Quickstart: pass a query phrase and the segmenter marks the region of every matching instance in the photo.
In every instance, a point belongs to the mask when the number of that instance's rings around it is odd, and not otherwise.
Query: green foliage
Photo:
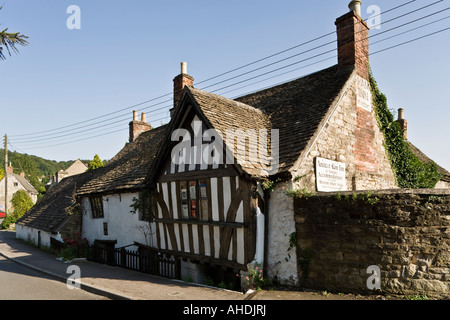
[[[370,74],[370,81],[375,109],[379,124],[379,126],[385,137],[385,147],[395,174],[398,186],[402,188],[434,188],[441,177],[437,170],[436,163],[424,163],[413,153],[404,138],[403,133],[398,123],[394,119],[392,112],[388,109],[386,96],[380,91],[372,74]]]
[[[441,204],[445,202],[445,197],[441,196],[429,196],[428,201],[428,202],[437,203]]]
[[[18,220],[12,215],[7,215],[2,222],[1,227],[7,229]]]
[[[302,281],[304,281],[308,280],[311,269],[311,265],[313,258],[313,251],[311,248],[307,248],[303,249],[299,247],[297,247],[297,258],[298,266],[302,273]]]
[[[303,178],[306,177],[306,173],[305,175],[296,175],[293,180],[295,182],[297,182]]]
[[[140,195],[138,198],[134,197],[132,198],[132,202],[129,207],[131,208],[130,213],[135,214],[139,212],[141,213],[141,219],[151,222],[155,221],[155,200],[153,195],[151,191],[146,190],[138,194]]]
[[[97,154],[93,157],[95,158],[91,161],[90,161],[88,170],[94,170],[103,167],[104,165],[102,161],[98,155]]]
[[[7,32],[8,28],[5,29],[1,31],[0,32],[0,60],[4,60],[7,58],[6,57],[3,52],[2,53],[4,47],[10,56],[12,50],[15,54],[19,52],[16,46],[18,45],[25,46],[29,44],[27,40],[26,40],[28,37],[19,33],[20,32],[13,33],[9,33]],[[2,6],[0,6],[0,11],[2,8]]]
[[[267,286],[271,284],[269,280],[264,278],[263,274],[263,270],[261,266],[262,265],[256,264],[255,265],[250,267],[248,271],[249,275],[245,277],[248,286],[258,291]]]
[[[17,219],[21,218],[24,214],[32,208],[34,204],[30,197],[28,196],[27,192],[23,190],[20,190],[15,193],[14,194],[11,200],[11,203],[14,209],[12,215]]]
[[[279,178],[275,180],[269,180],[271,179],[262,182],[262,189],[265,191],[272,192],[274,188],[276,183],[277,183],[282,180]]]
[[[11,203],[14,209],[14,211],[8,213],[1,225],[2,227],[7,229],[26,213],[34,205],[31,199],[28,195],[25,190],[19,190],[12,196]]]
[[[71,237],[63,238],[64,248],[60,251],[59,255],[64,259],[62,260],[69,261],[75,258],[87,258],[90,256],[91,252],[88,240],[85,238],[81,239],[81,235],[79,232],[75,232]]]
[[[213,287],[214,286],[215,286],[214,280],[213,279],[209,277],[205,277],[205,285]]]
[[[47,178],[40,181],[40,178],[53,175],[60,170],[65,170],[75,161],[63,161],[59,162],[52,160],[47,160],[36,156],[8,151],[8,159],[13,165],[15,174],[25,173],[25,177],[39,193],[45,193],[45,183],[49,180]],[[0,163],[4,163],[4,149],[0,149]],[[0,169],[0,177],[2,172],[4,173],[4,171]]]
[[[288,196],[299,199],[300,198],[307,199],[315,195],[315,193],[308,188],[306,187],[299,189],[287,189],[285,192]]]
[[[294,232],[289,235],[289,246],[287,250],[287,257],[285,257],[285,261],[288,262],[291,258],[290,251],[295,248],[298,248],[297,238],[297,234],[298,233]]]
[[[59,254],[63,259],[65,261],[70,261],[77,257],[77,255],[76,248],[72,247],[66,247],[61,250]]]
[[[289,246],[288,251],[289,251],[294,248],[296,248],[298,247],[297,238],[297,234],[298,233],[294,232],[290,234],[289,239]]]
[[[360,201],[365,202],[371,205],[374,205],[379,202],[380,199],[376,196],[373,196],[371,191],[368,191],[364,193],[358,193],[354,192],[350,195],[348,194],[342,195],[339,191],[334,198],[338,201]]]

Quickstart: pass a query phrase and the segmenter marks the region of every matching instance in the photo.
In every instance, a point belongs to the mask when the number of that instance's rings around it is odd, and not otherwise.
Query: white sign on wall
[[[321,192],[346,191],[346,181],[345,179],[346,167],[345,163],[338,162],[322,158],[316,157],[315,161],[316,173],[316,178],[317,190]]]
[[[364,109],[368,111],[372,111],[372,97],[370,83],[366,80],[362,78],[358,77],[356,77],[357,93],[357,106]]]

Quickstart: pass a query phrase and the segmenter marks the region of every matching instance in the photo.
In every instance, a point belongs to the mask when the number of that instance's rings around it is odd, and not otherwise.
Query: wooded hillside
[[[23,154],[16,152],[8,152],[8,161],[14,169],[14,173],[19,174],[25,171],[25,176],[30,183],[40,192],[46,192],[44,187],[50,177],[60,170],[65,170],[76,160],[66,161],[59,161],[49,160],[33,155]],[[4,171],[4,150],[0,148],[0,176],[3,177]],[[81,160],[85,163],[89,163],[91,160]]]

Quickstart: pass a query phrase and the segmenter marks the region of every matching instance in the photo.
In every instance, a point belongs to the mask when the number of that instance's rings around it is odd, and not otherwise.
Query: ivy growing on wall
[[[385,141],[385,147],[395,174],[398,186],[402,188],[434,188],[437,182],[440,180],[441,176],[438,171],[435,163],[424,163],[411,151],[409,145],[405,140],[400,125],[394,119],[394,115],[388,108],[386,96],[380,91],[371,72],[370,74],[370,83],[373,97],[374,105],[380,129],[384,133]]]

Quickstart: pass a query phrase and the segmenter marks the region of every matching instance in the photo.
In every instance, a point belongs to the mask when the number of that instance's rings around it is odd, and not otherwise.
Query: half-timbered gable
[[[260,111],[244,104],[196,89],[187,86],[179,107],[173,116],[172,121],[166,135],[164,145],[148,178],[157,206],[156,222],[157,246],[161,252],[184,258],[191,263],[197,263],[205,268],[216,266],[228,268],[231,275],[247,269],[247,265],[255,259],[256,247],[264,243],[256,243],[256,218],[257,208],[263,206],[262,197],[257,191],[257,180],[268,174],[270,150],[261,150],[251,151],[251,141],[265,141],[265,145],[270,145],[270,133],[268,134],[268,121]]]

